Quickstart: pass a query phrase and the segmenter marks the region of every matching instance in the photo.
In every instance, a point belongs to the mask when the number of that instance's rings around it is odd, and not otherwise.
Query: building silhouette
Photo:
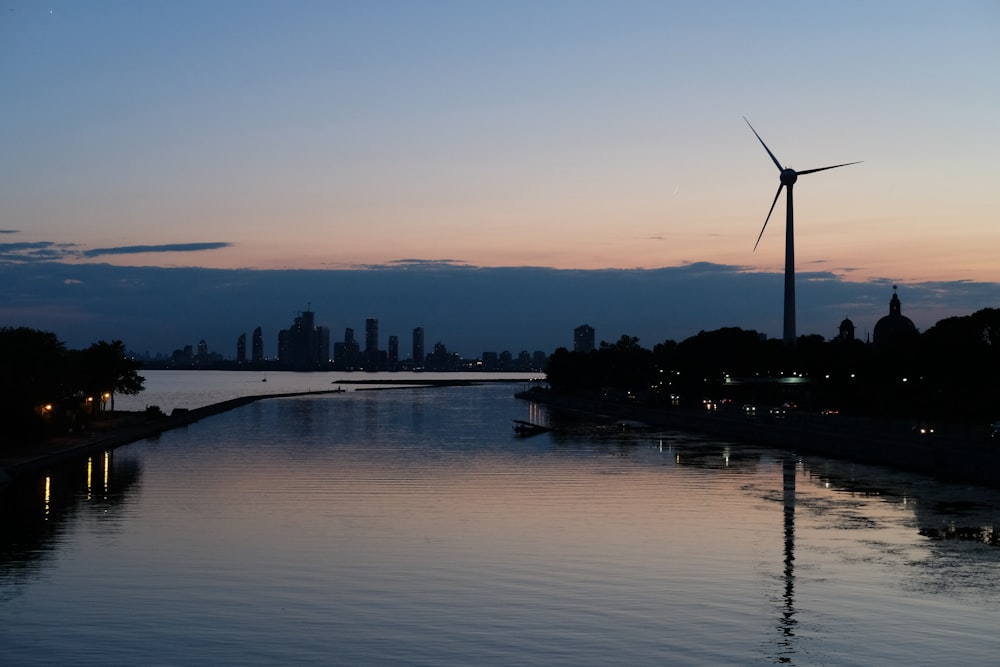
[[[390,335],[388,339],[388,360],[389,368],[394,370],[397,367],[399,359],[399,351],[398,336]]]
[[[315,330],[317,353],[317,361],[320,366],[325,366],[329,364],[331,359],[330,350],[330,331],[328,327],[324,326],[316,326]]]
[[[377,318],[366,318],[365,343],[365,367],[369,370],[374,370],[378,368],[379,357],[378,342],[378,322]]]
[[[595,350],[595,332],[594,328],[586,324],[577,327],[574,331],[574,352],[579,352],[586,353]]]
[[[246,363],[247,359],[246,353],[247,349],[246,342],[246,333],[244,332],[239,337],[237,341],[236,358],[237,364],[241,365]]]
[[[329,357],[329,334],[327,329],[325,335],[325,350],[323,345],[324,337],[323,332],[318,329],[315,324],[315,314],[310,310],[306,310],[296,317],[289,329],[279,331],[278,340],[278,359],[281,367],[290,370],[315,370],[326,364]]]
[[[345,329],[343,342],[334,343],[334,367],[338,370],[353,370],[362,367],[362,362],[360,348],[355,338],[353,328],[347,327]]]
[[[889,306],[889,313],[878,320],[873,331],[873,343],[875,347],[883,349],[907,344],[917,338],[918,332],[916,327],[912,321],[901,313],[901,303],[897,293],[897,286],[893,286],[893,293]]]
[[[264,347],[262,335],[262,330],[259,326],[253,331],[252,340],[252,361],[254,365],[259,365],[263,363],[264,359]]]
[[[422,327],[413,328],[412,337],[412,360],[415,368],[422,368],[425,362],[424,331]]]
[[[855,340],[855,327],[852,321],[846,317],[840,324],[838,332],[837,340],[844,342],[850,342]]]

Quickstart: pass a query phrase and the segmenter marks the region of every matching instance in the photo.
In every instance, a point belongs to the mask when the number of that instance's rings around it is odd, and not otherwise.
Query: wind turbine
[[[783,166],[763,141],[760,136],[745,117],[743,118],[760,142],[780,172],[780,184],[766,219],[754,247],[755,252],[783,188],[787,187],[784,291],[784,345],[794,345],[796,339],[795,288],[793,213],[793,187],[799,176],[858,163],[861,161],[799,171]]]

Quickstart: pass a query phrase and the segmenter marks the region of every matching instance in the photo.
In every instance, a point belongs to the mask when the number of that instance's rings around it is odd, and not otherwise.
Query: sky
[[[730,324],[780,337],[785,203],[779,200],[757,249],[753,248],[779,184],[775,166],[743,119],[747,118],[782,164],[801,170],[857,161],[862,163],[800,177],[795,189],[795,247],[799,284],[799,332],[831,335],[846,315],[864,332],[885,311],[895,283],[907,314],[923,330],[940,318],[1000,305],[1000,235],[996,156],[1000,153],[1000,7],[996,2],[704,2],[551,0],[539,2],[394,1],[8,2],[0,8],[0,293],[0,325],[48,328],[72,345],[119,337],[137,349],[167,350],[208,337],[227,353],[242,326],[286,327],[296,311],[312,306],[320,323],[360,330],[367,315],[398,324],[401,341],[415,325],[448,332],[475,354],[493,339],[464,332],[463,320],[507,328],[493,313],[500,298],[507,313],[542,312],[554,331],[542,337],[523,316],[520,338],[496,347],[564,346],[577,324],[601,322],[598,338],[642,331],[648,344]],[[216,286],[281,284],[291,291],[263,304],[264,289],[226,292],[231,315],[219,323],[182,298],[167,303],[154,284],[189,285],[193,275]],[[434,274],[469,283],[435,319],[411,312],[414,277]],[[135,302],[96,297],[94,285],[145,284]],[[187,328],[167,340],[164,322]],[[536,307],[534,293],[554,294],[559,295]],[[537,289],[512,292],[527,281]]]

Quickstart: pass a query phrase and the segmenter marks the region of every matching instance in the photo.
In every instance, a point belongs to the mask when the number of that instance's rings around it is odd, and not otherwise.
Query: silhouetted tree
[[[94,411],[100,411],[104,409],[103,395],[107,395],[110,400],[110,411],[114,412],[114,397],[116,393],[134,395],[142,392],[144,380],[138,373],[140,364],[127,356],[124,343],[118,339],[110,342],[102,340],[85,349],[72,353],[79,388],[85,396],[93,398]]]
[[[0,417],[4,430],[21,438],[38,434],[42,426],[43,406],[57,404],[68,391],[65,371],[66,351],[62,342],[52,333],[21,327],[0,329]]]

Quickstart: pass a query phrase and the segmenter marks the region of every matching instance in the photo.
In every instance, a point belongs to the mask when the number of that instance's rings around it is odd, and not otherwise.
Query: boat
[[[513,420],[514,424],[513,429],[518,436],[525,437],[534,435],[551,430],[550,428],[530,422],[522,420]]]

